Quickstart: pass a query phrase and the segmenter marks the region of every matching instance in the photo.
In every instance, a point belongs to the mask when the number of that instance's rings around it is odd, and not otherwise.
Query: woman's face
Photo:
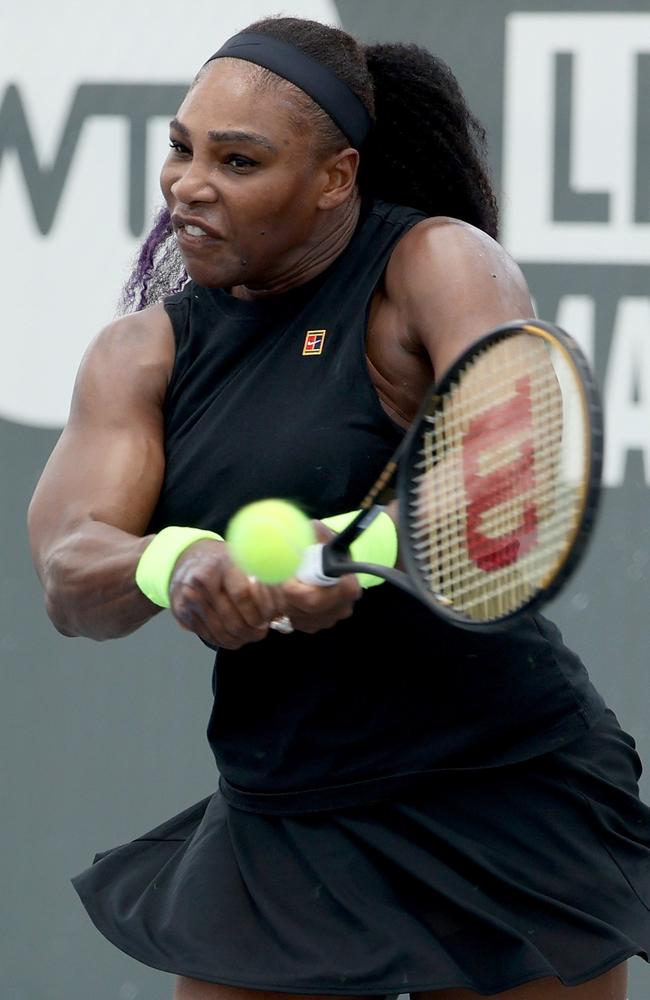
[[[225,58],[211,63],[188,93],[170,127],[170,150],[161,172],[161,184],[188,274],[199,284],[209,287],[235,287],[268,288],[296,270],[318,241],[317,204],[327,176],[314,159],[307,130],[300,132],[290,120],[290,99],[281,88],[263,89],[255,84],[255,67],[240,60]],[[199,226],[207,235],[202,235],[191,226]]]

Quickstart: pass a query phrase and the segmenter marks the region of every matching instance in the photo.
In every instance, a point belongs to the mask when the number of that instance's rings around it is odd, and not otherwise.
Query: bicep
[[[411,243],[401,247],[405,252],[400,261],[403,282],[402,303],[411,337],[416,348],[428,354],[436,378],[440,378],[461,353],[482,336],[494,328],[513,320],[530,319],[535,313],[526,282],[518,266],[501,246],[485,234],[456,220],[430,220],[410,232]]]
[[[141,424],[129,427],[68,426],[61,436],[42,474],[30,506],[30,519],[33,527],[40,525],[42,531],[53,533],[67,530],[85,519],[101,521],[136,535],[145,530],[159,494],[164,468],[162,442],[155,429]]]
[[[164,473],[163,420],[162,407],[170,361],[168,340],[164,330],[161,337],[141,335],[143,331],[129,331],[128,324],[125,329],[109,329],[98,338],[83,361],[76,380],[69,420],[47,463],[35,491],[29,510],[30,533],[36,559],[86,520],[100,521],[135,535],[144,534],[159,495]]]

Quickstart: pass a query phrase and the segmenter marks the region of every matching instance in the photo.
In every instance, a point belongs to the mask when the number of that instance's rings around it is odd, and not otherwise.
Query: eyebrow
[[[209,130],[207,134],[209,139],[215,143],[224,142],[247,142],[264,147],[274,153],[278,153],[278,148],[268,139],[264,136],[257,133],[249,132],[241,130],[231,130],[221,131]],[[190,134],[190,130],[176,118],[175,118],[170,121],[169,126],[188,138]]]

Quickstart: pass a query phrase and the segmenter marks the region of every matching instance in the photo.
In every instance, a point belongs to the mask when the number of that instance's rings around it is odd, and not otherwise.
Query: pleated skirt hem
[[[593,968],[585,970],[579,977],[563,978],[557,971],[545,965],[511,980],[506,977],[499,978],[499,985],[494,987],[459,979],[418,982],[396,982],[380,983],[365,987],[358,984],[325,985],[312,986],[307,984],[251,980],[250,978],[235,978],[220,976],[215,980],[213,970],[162,963],[152,964],[150,955],[139,952],[130,941],[122,939],[111,926],[104,924],[101,915],[93,911],[92,907],[84,900],[84,906],[94,926],[107,940],[132,959],[161,972],[217,985],[269,992],[321,996],[397,996],[404,994],[463,988],[474,991],[484,997],[509,990],[546,977],[556,977],[566,987],[574,987],[595,979],[633,957],[642,957],[645,961],[649,961],[648,953],[639,946],[630,945],[630,949],[609,957]]]
[[[462,988],[487,996],[545,977],[557,977],[565,986],[580,986],[636,954],[648,960],[650,949],[650,811],[638,796],[639,761],[631,737],[622,731],[610,712],[587,735],[560,750],[524,764],[437,777],[400,798],[329,813],[285,817],[258,815],[232,809],[218,791],[134,841],[96,856],[94,864],[71,880],[92,920],[102,935],[134,959],[164,972],[222,985],[277,992],[336,996],[392,994]]]

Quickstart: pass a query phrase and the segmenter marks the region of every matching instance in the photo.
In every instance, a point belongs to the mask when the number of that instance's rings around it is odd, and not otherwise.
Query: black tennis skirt
[[[334,995],[380,994],[462,987],[490,995],[541,977],[556,976],[568,987],[592,979],[636,953],[647,960],[650,947],[650,809],[639,800],[637,782],[641,768],[633,742],[609,711],[589,733],[557,751],[520,764],[437,774],[398,799],[333,812],[285,817],[258,815],[236,810],[214,794],[128,844],[96,856],[94,864],[72,881],[96,927],[117,947],[148,966],[205,981],[279,992]]]

